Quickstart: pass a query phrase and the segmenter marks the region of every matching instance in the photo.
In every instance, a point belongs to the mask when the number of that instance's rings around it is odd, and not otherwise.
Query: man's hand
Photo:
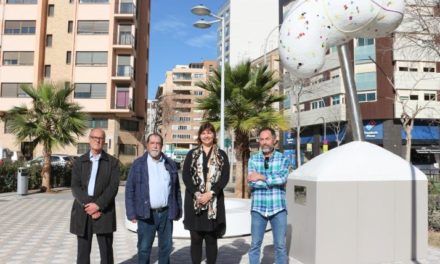
[[[212,193],[211,192],[208,192],[204,193],[199,196],[198,195],[197,202],[200,204],[204,206],[205,205],[210,201],[212,197]]]
[[[91,215],[92,219],[96,220],[97,219],[101,217],[102,213],[99,211],[95,212],[95,213]]]
[[[99,206],[95,203],[89,203],[84,206],[84,209],[87,214],[92,216],[94,214],[99,211]]]
[[[266,177],[256,172],[251,172],[253,173],[248,174],[247,180],[249,181],[247,182],[255,182],[259,180],[264,181],[266,180]]]

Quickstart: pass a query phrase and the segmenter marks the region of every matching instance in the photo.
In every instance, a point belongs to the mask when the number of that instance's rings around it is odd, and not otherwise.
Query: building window
[[[341,99],[340,101],[341,96],[339,95],[335,95],[331,97],[331,101],[332,105],[337,105],[341,104]]]
[[[191,77],[191,73],[173,73],[172,78],[173,76],[173,80],[177,81],[182,80],[189,80],[193,79]]]
[[[18,51],[5,51],[3,54],[3,65],[33,65],[34,56],[34,52]]]
[[[12,129],[9,127],[8,123],[9,119],[5,119],[4,126],[4,132],[5,134],[9,134],[13,133]]]
[[[105,20],[106,21],[95,21],[81,20],[83,21],[78,21],[78,26],[77,33],[80,34],[108,34],[109,30],[109,21]]]
[[[102,66],[107,65],[107,57],[108,53],[106,52],[97,52],[99,51],[94,52],[78,51],[76,54],[76,65],[98,66]]]
[[[174,117],[174,120],[177,121],[184,122],[191,121],[191,117]]]
[[[122,119],[121,121],[120,119],[120,129],[122,130],[136,132],[139,130],[139,123],[138,121],[130,120],[126,120]]]
[[[9,4],[37,4],[37,0],[7,0],[6,3]]]
[[[77,98],[86,98],[101,99],[106,98],[106,84],[104,83],[77,83],[75,84],[74,93],[74,97]]]
[[[423,72],[435,72],[435,68],[433,67],[424,67],[423,70]]]
[[[194,95],[198,96],[202,96],[203,95],[203,91],[194,91]]]
[[[194,75],[195,80],[196,79],[200,79],[204,77],[204,74],[196,73]]]
[[[418,95],[410,95],[409,98],[411,100],[418,100]]]
[[[15,98],[30,97],[21,89],[22,85],[25,85],[30,86],[33,84],[29,83],[2,83],[1,87],[0,96],[2,97]]]
[[[173,139],[191,139],[191,135],[183,134],[173,134]]]
[[[53,17],[54,15],[54,8],[55,8],[53,4],[49,4],[51,5],[48,5],[48,15],[49,17]]]
[[[52,43],[53,37],[51,34],[48,34],[46,37],[46,47],[52,47]]]
[[[376,89],[376,72],[368,72],[364,73],[357,73],[356,76],[356,88],[358,91],[371,90]]]
[[[376,92],[368,92],[364,93],[360,93],[358,94],[358,98],[359,102],[369,102],[376,101]]]
[[[36,31],[35,25],[36,21],[5,21],[5,26],[4,33],[7,35],[31,35],[35,34],[35,29]]]
[[[425,93],[424,96],[424,100],[427,101],[435,101],[436,99],[436,94],[434,93]]]
[[[71,56],[72,52],[71,51],[67,51],[66,54],[66,64],[71,64]]]
[[[107,129],[108,127],[108,119],[106,118],[92,118],[88,120],[88,128],[100,128]]]
[[[125,155],[134,156],[136,155],[136,151],[137,147],[136,145],[128,144],[119,144],[119,154],[121,155]]]
[[[73,31],[73,21],[68,21],[68,27],[67,31],[68,33],[72,33]]]
[[[312,101],[311,104],[311,109],[316,109],[323,108],[325,107],[325,103],[321,98],[320,100]]]
[[[50,78],[51,76],[51,65],[45,65],[44,68],[44,77],[46,78]]]
[[[124,87],[118,86],[116,89],[116,108],[121,109],[125,109],[129,108],[130,104],[130,90],[128,86]]]
[[[372,38],[359,38],[358,41],[358,46],[363,46],[374,45],[374,39]]]

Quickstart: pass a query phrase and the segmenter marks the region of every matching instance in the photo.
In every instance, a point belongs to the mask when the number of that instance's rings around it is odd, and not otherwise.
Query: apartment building
[[[156,100],[148,100],[147,103],[147,123],[145,131],[146,131],[146,135],[157,131],[158,127],[158,110],[157,112],[158,105],[158,101]]]
[[[280,12],[283,0],[261,0],[257,1],[251,0],[227,0],[217,14],[225,19],[225,62],[230,64],[232,67],[244,61],[253,60],[261,56],[265,53],[265,48],[268,52],[278,46],[278,30],[276,30],[281,22],[282,16]],[[218,51],[218,61],[221,62],[221,41],[222,29],[219,25],[217,43]]]
[[[204,61],[202,62],[191,63],[187,65],[177,65],[170,71],[166,72],[165,82],[158,89],[156,97],[159,101],[159,105],[161,116],[161,133],[164,138],[164,149],[167,154],[178,160],[183,160],[185,154],[197,145],[197,134],[204,115],[203,110],[198,110],[196,99],[205,96],[207,92],[195,85],[198,82],[203,82],[208,79],[213,70],[217,68],[217,63],[214,61]]]
[[[30,159],[29,142],[16,142],[14,136],[6,129],[7,118],[4,113],[17,104],[30,104],[31,99],[26,97],[20,87],[21,83],[37,86],[40,82],[53,82],[61,85],[75,87],[71,100],[83,107],[83,111],[89,114],[89,128],[99,127],[105,129],[107,136],[106,149],[109,153],[118,157],[124,162],[128,162],[144,152],[141,141],[144,134],[146,105],[149,34],[150,0],[72,0],[66,1],[44,0],[0,0],[0,21],[1,25],[0,46],[1,61],[0,72],[0,114],[6,121],[0,121],[0,144],[12,150],[20,150]],[[54,149],[53,153],[83,154],[88,150],[88,138],[85,136],[78,139],[78,144],[59,149]],[[33,154],[41,156],[41,148],[37,147]]]
[[[393,36],[375,39],[363,38],[355,39],[350,43],[357,91],[364,125],[365,139],[381,146],[400,156],[404,153],[406,136],[402,128],[401,118],[405,113],[411,115],[417,112],[412,133],[412,158],[415,163],[433,159],[435,153],[439,153],[440,133],[437,120],[440,116],[440,53],[433,52],[412,43],[404,36],[421,34],[420,40],[433,38],[428,34],[414,29],[414,19],[407,15]],[[306,80],[295,80],[287,73],[283,75],[284,92],[286,96],[284,107],[286,116],[291,120],[292,131],[284,132],[283,145],[285,149],[295,149],[296,127],[298,123],[298,113],[301,126],[301,149],[311,157],[319,154],[324,143],[328,143],[331,148],[349,140],[350,134],[347,127],[348,118],[345,102],[345,91],[336,47],[332,47],[327,53],[325,65],[321,72]],[[440,9],[436,4],[425,9],[427,17],[440,19]],[[408,10],[414,6],[407,6]]]

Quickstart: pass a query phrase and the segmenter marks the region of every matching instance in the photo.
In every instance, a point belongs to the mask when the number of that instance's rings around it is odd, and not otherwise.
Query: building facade
[[[404,156],[406,146],[406,135],[402,126],[402,118],[406,115],[413,117],[414,123],[412,134],[412,159],[413,163],[424,162],[438,162],[440,134],[438,123],[440,116],[440,41],[432,35],[414,29],[415,18],[408,15],[415,6],[407,6],[407,13],[403,22],[392,36],[374,39],[364,38],[355,39],[350,43],[351,57],[354,63],[354,70],[356,85],[364,126],[365,139],[381,146],[400,156]],[[345,101],[345,91],[336,46],[328,50],[325,64],[321,72],[306,80],[296,80],[287,74],[283,76],[284,91],[286,98],[284,105],[286,115],[291,121],[292,130],[284,133],[283,145],[285,149],[294,149],[296,145],[296,128],[300,119],[301,131],[301,148],[308,157],[319,155],[324,144],[334,147],[343,142],[349,141],[351,133],[348,126],[348,118]],[[419,46],[411,42],[408,37],[413,37],[419,34],[419,41],[433,38],[434,44],[437,40],[437,50]],[[431,5],[424,10],[427,17],[440,21],[440,8],[436,5]]]
[[[1,48],[0,87],[0,113],[4,118],[0,125],[0,140],[2,147],[22,151],[28,159],[30,155],[26,142],[16,142],[14,136],[7,130],[5,112],[19,104],[28,104],[32,101],[21,90],[20,85],[24,84],[36,86],[43,82],[53,82],[61,86],[74,86],[74,91],[71,101],[79,104],[90,117],[88,124],[90,128],[99,127],[104,129],[107,135],[106,150],[126,163],[144,152],[141,141],[144,134],[146,106],[149,35],[150,7],[150,0],[74,0],[66,1],[44,0],[9,0],[0,2],[0,21],[2,30],[0,42]],[[87,151],[89,139],[85,136],[78,139],[78,144],[53,150],[54,153],[81,154]],[[37,147],[34,154],[41,155],[41,148]]]
[[[192,63],[188,65],[177,65],[170,71],[166,72],[165,82],[158,89],[156,97],[159,101],[159,107],[161,123],[160,131],[164,139],[164,149],[167,154],[179,161],[183,160],[185,154],[197,145],[197,135],[199,127],[203,120],[204,111],[197,109],[197,99],[207,95],[207,91],[195,85],[198,82],[202,82],[206,81],[217,66],[216,61],[202,61],[204,62]]]
[[[233,67],[242,62],[248,60],[252,61],[261,56],[267,51],[273,50],[278,44],[278,27],[280,23],[280,1],[268,0],[261,0],[257,1],[249,0],[227,0],[217,14],[225,19],[225,62],[230,64]],[[217,43],[218,51],[218,61],[221,62],[221,33],[222,29],[219,25]]]

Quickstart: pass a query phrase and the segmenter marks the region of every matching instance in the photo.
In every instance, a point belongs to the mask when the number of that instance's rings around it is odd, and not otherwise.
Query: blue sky
[[[218,24],[214,24],[210,29],[198,29],[193,27],[193,23],[202,17],[194,15],[190,11],[192,7],[197,5],[202,4],[210,8],[213,13],[216,13],[224,2],[224,0],[151,0],[151,6],[150,49],[149,76],[148,99],[154,99],[157,87],[165,81],[165,74],[167,70],[171,70],[176,64],[188,64],[192,62],[197,62],[205,60],[216,59],[217,55],[216,48],[216,32]],[[205,17],[206,20],[210,20],[210,17]]]

